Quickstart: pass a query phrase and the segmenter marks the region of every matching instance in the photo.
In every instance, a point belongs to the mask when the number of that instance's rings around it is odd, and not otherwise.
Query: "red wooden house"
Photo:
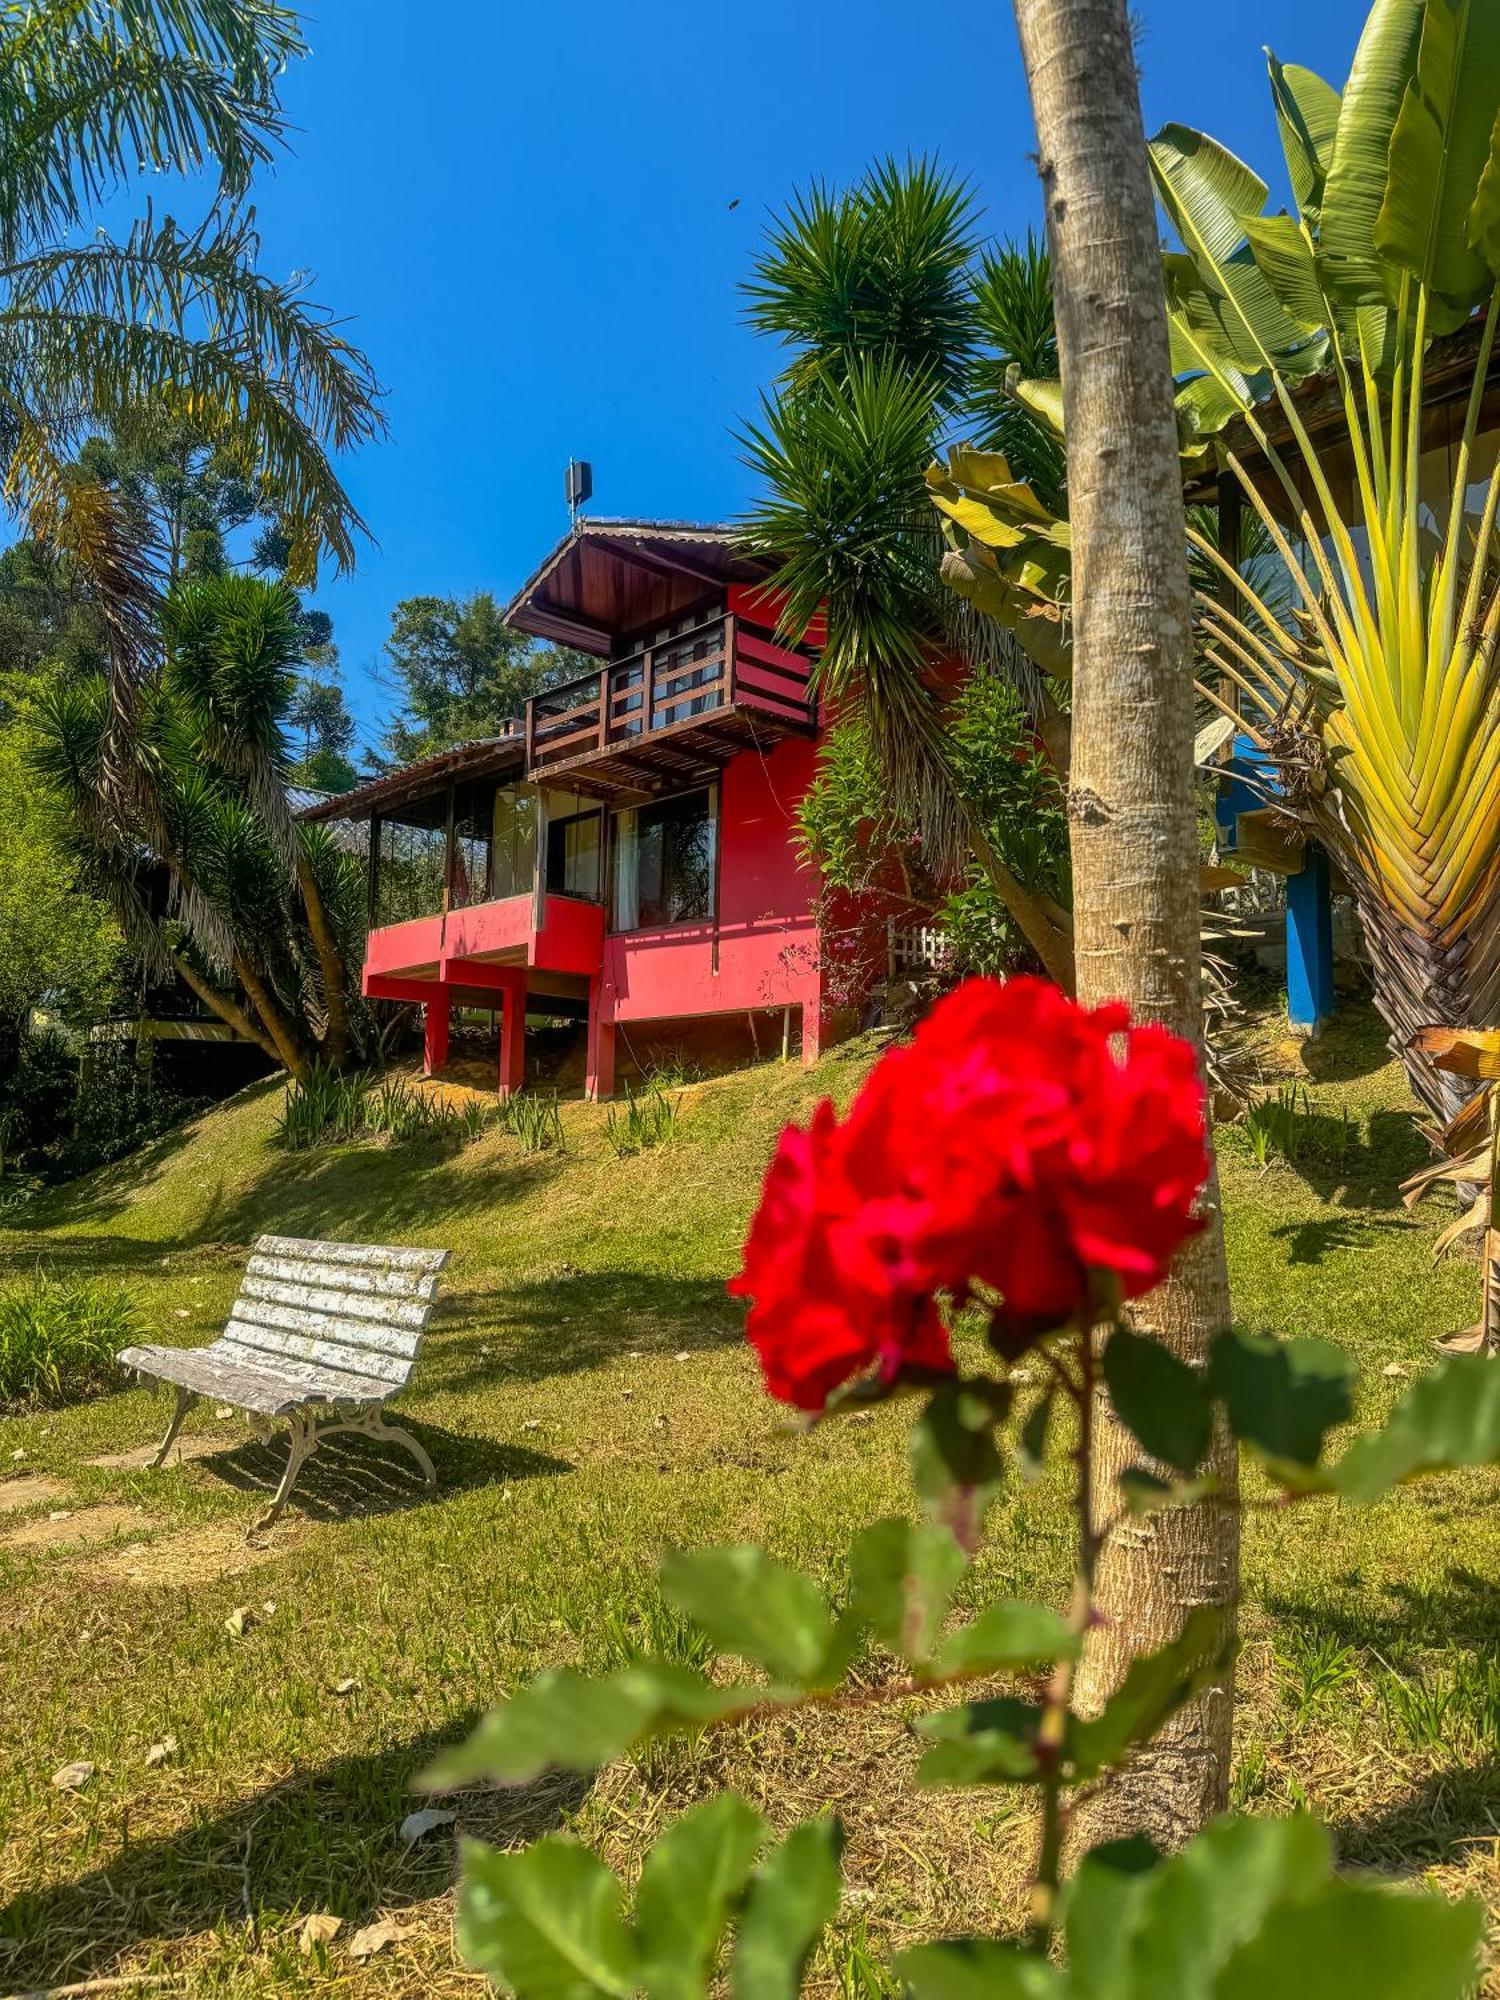
[[[366,996],[423,1003],[428,1072],[445,1062],[451,1007],[501,1008],[500,1089],[521,1086],[526,1012],[587,1020],[589,1095],[611,1095],[619,1028],[762,1010],[796,1010],[804,1060],[815,1058],[829,1028],[828,976],[815,908],[817,880],[795,854],[794,812],[814,772],[821,723],[808,686],[813,654],[777,642],[770,565],[743,554],[730,530],[648,521],[581,521],[521,590],[505,614],[517,629],[597,655],[598,669],[530,700],[523,723],[380,779],[310,814],[369,819],[371,926],[363,977]]]

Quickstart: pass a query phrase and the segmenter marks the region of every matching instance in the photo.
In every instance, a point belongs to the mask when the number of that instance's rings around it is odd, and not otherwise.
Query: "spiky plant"
[[[293,689],[299,641],[295,598],[286,585],[225,575],[183,584],[164,601],[165,661],[139,688],[127,776],[130,815],[124,826],[100,803],[110,695],[103,679],[51,685],[37,701],[35,770],[63,799],[86,878],[109,899],[135,952],[153,969],[176,971],[215,1013],[299,1077],[317,1060],[338,1070],[360,1054],[366,1025],[351,974],[362,947],[363,870],[324,830],[292,821],[282,787],[286,753],[282,732]],[[165,917],[142,892],[141,854],[157,856],[171,878],[171,909]]]

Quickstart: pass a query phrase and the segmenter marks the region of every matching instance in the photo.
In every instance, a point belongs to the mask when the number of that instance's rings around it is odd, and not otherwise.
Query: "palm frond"
[[[6,165],[0,185],[0,261],[10,262],[26,249],[80,226],[88,212],[122,183],[141,173],[169,171],[185,175],[216,167],[221,195],[241,195],[255,167],[270,159],[283,130],[275,82],[288,61],[305,50],[294,15],[263,0],[198,0],[198,5],[124,4],[106,13],[97,6],[51,0],[0,26],[0,150]]]
[[[381,433],[378,393],[368,361],[297,288],[267,279],[254,266],[259,247],[252,211],[185,233],[169,218],[144,217],[123,244],[108,241],[40,253],[12,269],[10,295],[0,310],[0,404],[10,407],[12,428],[30,442],[45,439],[53,455],[95,427],[111,428],[145,403],[171,402],[278,494],[291,540],[289,573],[294,582],[310,582],[325,549],[341,571],[353,565],[355,535],[364,525],[332,466],[324,440],[341,452]],[[20,445],[13,443],[9,485],[22,506],[35,473]]]
[[[836,193],[816,184],[773,223],[769,241],[744,288],[749,324],[796,351],[784,379],[803,389],[819,379],[837,383],[857,360],[883,356],[930,385],[934,402],[945,407],[961,396],[976,341],[969,275],[975,250],[973,197],[968,187],[930,162],[886,159],[852,189]]]

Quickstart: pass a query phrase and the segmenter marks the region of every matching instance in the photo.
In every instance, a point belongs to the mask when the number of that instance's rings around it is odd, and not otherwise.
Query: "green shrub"
[[[627,1084],[624,1105],[609,1107],[604,1135],[618,1157],[624,1158],[659,1144],[671,1137],[677,1125],[678,1101],[668,1097],[657,1083],[653,1082],[643,1091],[637,1094]]]
[[[0,1289],[0,1408],[57,1404],[78,1400],[111,1383],[115,1373],[115,1353],[140,1337],[139,1312],[132,1294],[120,1288],[95,1283],[58,1281],[40,1269],[27,1282]]]

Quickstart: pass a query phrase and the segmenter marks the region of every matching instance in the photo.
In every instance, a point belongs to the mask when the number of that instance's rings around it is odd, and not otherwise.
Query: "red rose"
[[[967,1296],[976,1281],[999,1295],[992,1331],[997,1346],[1012,1353],[1044,1333],[1091,1318],[1105,1297],[1137,1297],[1161,1281],[1181,1243],[1200,1226],[1193,1209],[1208,1171],[1202,1089],[1191,1045],[1155,1026],[1132,1027],[1123,1005],[1085,1010],[1043,980],[973,980],[938,1003],[909,1046],[890,1052],[871,1073],[841,1126],[825,1103],[808,1132],[784,1132],[732,1291],[754,1298],[749,1327],[772,1393],[810,1408],[821,1407],[832,1387],[877,1364],[888,1381],[907,1369],[952,1366],[934,1295]]]
[[[762,1197],[745,1246],[743,1270],[729,1285],[730,1293],[752,1298],[746,1333],[758,1352],[768,1388],[778,1398],[809,1410],[822,1409],[833,1388],[878,1366],[882,1379],[892,1381],[905,1369],[952,1370],[947,1336],[935,1304],[936,1274],[919,1253],[924,1217],[901,1199],[865,1198],[846,1173],[846,1135],[827,1100],[817,1108],[810,1129],[786,1128],[766,1176]]]

